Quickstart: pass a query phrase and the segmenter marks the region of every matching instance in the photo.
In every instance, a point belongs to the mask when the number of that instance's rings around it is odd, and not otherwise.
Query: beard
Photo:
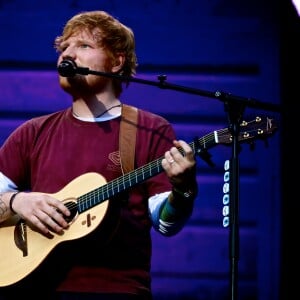
[[[108,78],[103,76],[93,75],[80,75],[78,74],[72,77],[59,77],[59,83],[62,89],[74,97],[85,97],[89,95],[93,95],[100,92],[105,90],[108,85],[111,81],[112,80]]]

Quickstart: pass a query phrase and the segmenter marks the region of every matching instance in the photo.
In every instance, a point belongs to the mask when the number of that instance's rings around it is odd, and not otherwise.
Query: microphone
[[[64,77],[72,77],[76,75],[76,74],[87,75],[89,74],[89,70],[88,68],[78,67],[74,60],[67,59],[69,60],[64,60],[58,65],[57,69],[59,74]]]

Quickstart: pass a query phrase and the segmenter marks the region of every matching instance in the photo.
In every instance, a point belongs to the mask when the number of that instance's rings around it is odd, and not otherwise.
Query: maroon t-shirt
[[[34,287],[52,286],[65,291],[108,292],[120,292],[142,294],[150,291],[151,235],[151,222],[148,209],[148,197],[172,189],[164,171],[125,191],[117,194],[108,201],[109,205],[97,229],[86,235],[77,239],[60,243],[45,258],[40,266],[19,282],[15,286],[30,285]],[[6,141],[0,150],[0,171],[14,182],[20,190],[25,190],[62,195],[66,198],[88,193],[91,187],[80,180],[84,174],[94,172],[102,175],[104,180],[99,186],[121,176],[119,149],[119,136],[120,118],[102,122],[83,122],[73,117],[70,108],[62,111],[29,120],[14,131]],[[139,109],[135,162],[137,168],[163,156],[171,147],[175,136],[173,128],[163,117]]]

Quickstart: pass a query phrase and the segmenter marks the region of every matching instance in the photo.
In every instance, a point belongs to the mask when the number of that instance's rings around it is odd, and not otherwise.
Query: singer
[[[65,110],[37,117],[25,122],[10,135],[0,149],[0,300],[14,300],[18,298],[52,300],[100,300],[152,299],[151,282],[151,227],[164,236],[173,236],[180,233],[192,213],[198,190],[196,178],[196,161],[193,151],[187,142],[177,139],[174,129],[166,119],[151,112],[129,106],[121,100],[122,91],[130,84],[126,79],[136,74],[137,61],[133,31],[105,11],[91,11],[77,14],[67,22],[61,34],[55,40],[55,46],[58,53],[57,67],[59,84],[64,91],[70,95],[71,106]],[[123,78],[113,78],[86,73],[87,70],[119,75]],[[130,129],[122,125],[124,119],[132,120]],[[129,139],[128,147],[123,147],[123,137]],[[134,151],[128,153],[129,145],[134,146]],[[134,170],[142,174],[127,175]],[[159,164],[153,166],[152,162],[158,159]],[[13,241],[18,240],[18,247]]]

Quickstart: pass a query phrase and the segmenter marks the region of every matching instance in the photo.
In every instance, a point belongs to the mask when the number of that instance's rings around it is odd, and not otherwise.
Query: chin
[[[75,94],[81,93],[86,90],[89,90],[90,88],[89,86],[88,88],[85,78],[82,78],[82,76],[77,76],[77,75],[73,77],[59,77],[59,83],[61,88],[68,93],[72,95]]]
[[[72,88],[73,83],[72,85],[73,78],[63,77],[59,77],[59,83],[62,89],[66,91],[71,90]]]

